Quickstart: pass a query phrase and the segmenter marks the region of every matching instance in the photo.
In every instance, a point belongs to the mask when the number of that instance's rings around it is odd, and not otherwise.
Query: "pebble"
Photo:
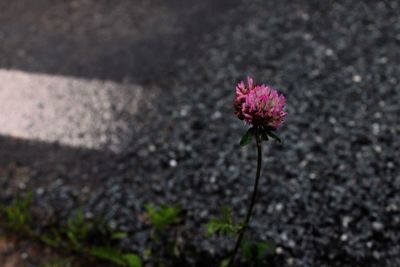
[[[213,176],[211,177],[210,178],[210,183],[215,183],[216,182],[216,178],[217,177]]]
[[[380,132],[380,125],[377,123],[373,123],[372,126],[372,131],[374,135],[378,135]]]
[[[283,254],[283,248],[278,246],[277,248],[276,246],[276,254],[281,255],[279,254]]]
[[[348,228],[349,224],[352,220],[352,217],[348,216],[344,216],[342,219],[342,225],[344,228]]]
[[[372,224],[372,226],[375,231],[379,231],[383,230],[384,226],[383,223],[382,223],[378,221],[374,221]]]
[[[352,82],[359,83],[363,80],[362,79],[360,75],[353,75],[352,80],[354,81]]]
[[[331,49],[326,49],[325,54],[329,57],[333,56],[334,54],[333,50]]]
[[[213,120],[220,119],[222,117],[222,113],[219,111],[217,111],[213,113],[212,118]]]
[[[21,255],[21,259],[25,259],[24,260],[28,258],[29,257],[28,253],[24,252],[22,252]]]
[[[44,191],[45,191],[44,188],[40,187],[38,189],[37,187],[36,193],[38,193],[36,194],[40,196],[43,195]]]
[[[340,240],[343,242],[349,241],[348,240],[348,235],[347,234],[343,234],[340,236]]]
[[[284,206],[282,203],[277,203],[275,207],[275,210],[279,212],[283,210]]]
[[[175,159],[171,159],[170,161],[169,159],[169,166],[174,168],[175,167],[179,164],[178,163]]]

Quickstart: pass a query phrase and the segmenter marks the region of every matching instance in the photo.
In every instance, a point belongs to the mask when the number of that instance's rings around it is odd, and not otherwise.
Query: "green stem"
[[[258,156],[257,162],[257,166],[256,177],[253,191],[250,204],[248,210],[245,220],[243,224],[243,228],[241,229],[235,245],[234,249],[227,267],[231,267],[233,264],[234,260],[239,248],[244,235],[246,229],[250,220],[253,208],[255,203],[258,186],[261,171],[262,155],[261,139],[257,133],[256,135],[256,140]]]

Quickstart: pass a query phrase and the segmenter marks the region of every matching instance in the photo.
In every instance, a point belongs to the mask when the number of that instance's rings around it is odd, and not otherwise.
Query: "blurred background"
[[[116,246],[125,251],[133,251],[142,257],[151,241],[150,228],[146,219],[144,205],[180,205],[184,215],[179,227],[184,234],[184,248],[190,249],[174,266],[217,266],[232,245],[227,238],[205,238],[202,225],[219,214],[219,206],[232,207],[236,216],[243,217],[252,188],[256,156],[255,147],[239,148],[238,141],[248,127],[234,117],[232,105],[235,85],[251,74],[257,83],[267,83],[286,95],[288,118],[279,132],[284,144],[270,142],[264,145],[264,160],[260,190],[249,235],[275,244],[267,258],[269,266],[400,266],[400,142],[398,137],[400,133],[400,3],[396,0],[369,1],[207,0],[133,0],[129,1],[83,0],[52,1],[48,0],[0,0],[0,202],[7,206],[21,194],[32,192],[31,211],[36,231],[41,231],[81,210],[87,219],[103,217],[112,230],[128,233],[128,237],[118,241]],[[34,241],[0,237],[0,266],[44,266],[42,249]],[[50,258],[58,252],[44,250]]]

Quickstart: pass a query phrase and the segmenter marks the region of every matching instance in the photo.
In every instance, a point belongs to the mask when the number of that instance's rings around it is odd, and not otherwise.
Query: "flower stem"
[[[243,227],[240,231],[234,249],[227,267],[231,267],[233,264],[234,260],[239,248],[244,235],[246,229],[250,220],[253,208],[255,203],[258,186],[261,171],[262,155],[261,139],[259,135],[257,133],[256,136],[256,142],[258,155],[257,164],[257,168],[255,182],[250,204],[248,210],[245,220],[243,224]]]

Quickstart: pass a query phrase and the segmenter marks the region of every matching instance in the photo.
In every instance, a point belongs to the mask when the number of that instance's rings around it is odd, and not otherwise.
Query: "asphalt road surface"
[[[292,1],[288,0],[264,1],[192,1],[121,1],[116,6],[107,1],[70,1],[49,5],[50,1],[0,1],[0,61],[2,80],[21,85],[21,92],[30,93],[31,86],[49,85],[31,97],[3,89],[0,105],[7,104],[24,124],[15,121],[9,125],[1,119],[8,129],[0,139],[0,198],[7,202],[19,191],[34,189],[36,215],[44,226],[55,218],[73,213],[77,206],[83,206],[86,216],[102,215],[115,227],[132,234],[120,246],[141,253],[149,241],[149,228],[139,219],[145,203],[179,204],[185,211],[185,230],[191,235],[186,245],[203,256],[192,260],[189,252],[184,264],[198,260],[198,266],[217,265],[232,244],[226,239],[205,239],[202,224],[218,214],[220,205],[232,206],[237,216],[244,216],[253,181],[255,158],[254,147],[239,149],[238,142],[246,127],[234,117],[232,110],[233,86],[248,74],[254,75],[255,81],[270,84],[286,95],[288,116],[280,132],[284,145],[270,142],[263,147],[265,154],[259,193],[249,234],[259,240],[274,240],[277,246],[276,254],[269,259],[272,266],[400,266],[400,170],[398,160],[400,156],[400,91],[399,87],[400,37],[399,4],[397,0],[373,1]],[[60,112],[87,121],[86,109],[94,110],[93,130],[73,126],[78,119],[59,123],[76,134],[76,138],[60,138],[64,142],[54,143],[55,137],[45,141],[45,123],[37,119],[36,134],[16,129],[16,125],[26,125],[30,115],[49,117],[44,112]],[[114,145],[112,138],[96,147],[73,146],[67,142],[80,139],[87,143],[79,129],[85,129],[89,137],[110,129],[122,145],[117,149],[107,149],[107,144]],[[31,113],[14,103],[19,99],[32,106],[44,100],[48,101]],[[60,91],[67,85],[66,97],[56,98],[50,88]],[[76,102],[77,114],[68,110],[71,102]],[[81,97],[69,96],[67,92],[84,92]],[[118,108],[109,105],[115,101],[127,104]],[[113,126],[113,121],[119,121],[125,131]],[[103,116],[111,110],[120,112],[115,116]],[[58,134],[58,130],[50,125],[47,131]],[[1,116],[14,119],[6,110]],[[28,77],[32,83],[20,80]],[[66,111],[59,111],[53,103]]]

